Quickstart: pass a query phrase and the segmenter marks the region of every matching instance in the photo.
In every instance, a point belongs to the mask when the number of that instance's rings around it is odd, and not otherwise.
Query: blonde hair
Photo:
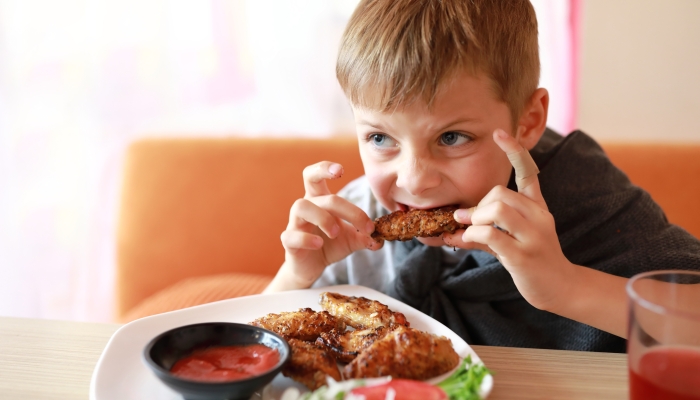
[[[496,98],[509,106],[514,127],[521,111],[539,83],[539,60],[535,11],[528,0],[362,0],[351,17],[342,38],[336,69],[337,78],[351,104],[364,108],[385,111],[421,98],[430,107],[442,83],[458,73],[465,71],[474,75],[482,74],[490,79]]]

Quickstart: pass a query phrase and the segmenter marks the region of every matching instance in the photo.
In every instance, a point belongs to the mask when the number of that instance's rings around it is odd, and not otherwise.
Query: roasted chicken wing
[[[452,347],[451,341],[447,338],[428,333],[415,329],[400,326],[361,352],[353,361],[344,367],[344,375],[345,379],[390,376],[397,378],[424,380],[434,377],[449,371],[458,365],[459,357]]]
[[[343,370],[345,379],[386,376],[420,380],[428,379],[449,371],[458,365],[459,359],[449,339],[410,328],[408,322],[402,313],[393,311],[385,304],[362,297],[347,296],[330,292],[323,292],[319,302],[324,311],[317,312],[309,308],[303,308],[298,311],[267,315],[250,323],[271,330],[283,336],[291,346],[291,358],[282,370],[283,374],[314,390],[326,384],[328,376],[339,382],[342,378],[337,362],[348,363]]]
[[[398,325],[409,326],[408,322],[403,314],[399,312],[393,312],[385,305],[379,302],[362,297],[346,296],[337,293],[325,292],[320,295],[320,304],[322,308],[351,327],[358,329],[377,328],[382,326],[389,327],[393,325]],[[344,332],[341,328],[338,332]]]
[[[384,216],[375,219],[375,230],[372,234],[373,238],[391,241],[395,240],[406,241],[410,240],[415,237],[435,237],[440,235],[445,232],[453,233],[457,230],[466,228],[467,225],[461,224],[455,221],[453,216],[454,212],[457,208],[453,206],[449,206],[428,210],[422,210],[416,209],[405,212],[400,210]]]
[[[324,348],[311,343],[295,339],[287,339],[291,349],[291,356],[289,360],[282,370],[283,375],[303,384],[312,391],[328,383],[326,377],[329,376],[337,381],[341,380],[340,372],[333,356]]]
[[[317,312],[309,308],[303,308],[298,311],[292,312],[284,312],[277,314],[270,314],[252,321],[250,324],[270,330],[279,334],[286,339],[291,338],[308,341],[315,341],[322,332],[328,332],[333,329],[343,332],[346,328],[343,320],[335,317],[326,311]]]
[[[377,328],[341,332],[333,330],[327,333],[322,333],[316,341],[316,344],[324,346],[330,350],[337,360],[346,363],[350,362],[361,352],[370,346],[376,341],[384,337],[392,328],[382,326]]]

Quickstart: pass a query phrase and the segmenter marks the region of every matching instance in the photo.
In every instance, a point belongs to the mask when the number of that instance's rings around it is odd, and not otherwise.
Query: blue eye
[[[466,135],[456,132],[445,132],[440,136],[440,141],[443,145],[452,146],[463,144],[472,139]]]
[[[371,134],[367,137],[367,141],[375,146],[380,147],[390,147],[394,146],[393,138],[392,140],[388,135],[375,133]]]

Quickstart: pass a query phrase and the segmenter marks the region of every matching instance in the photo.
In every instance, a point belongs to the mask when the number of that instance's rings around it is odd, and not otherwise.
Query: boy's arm
[[[588,267],[571,264],[573,275],[569,293],[561,293],[561,301],[555,302],[545,310],[580,322],[624,338],[627,338],[628,308],[626,285],[629,279],[605,273]]]
[[[294,268],[289,266],[287,262],[284,262],[276,275],[262,293],[270,293],[291,290],[304,289],[310,287],[316,279],[304,279],[293,272]]]
[[[564,256],[557,235],[553,216],[549,211],[541,192],[537,175],[537,168],[528,152],[512,137],[498,129],[494,134],[494,140],[505,151],[515,168],[518,193],[501,186],[493,188],[475,208],[456,210],[455,221],[470,225],[466,230],[443,236],[443,240],[450,246],[481,249],[495,255],[511,275],[519,291],[530,304],[539,309],[548,311],[626,338],[627,314],[626,279],[608,274],[589,268],[573,264]]]

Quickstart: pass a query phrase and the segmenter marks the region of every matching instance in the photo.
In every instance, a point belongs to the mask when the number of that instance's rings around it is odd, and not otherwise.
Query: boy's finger
[[[358,232],[366,236],[371,234],[375,228],[374,223],[364,211],[348,200],[336,195],[317,196],[311,201],[319,207],[325,210],[333,216],[342,220],[346,221],[355,227]]]
[[[457,210],[454,215],[457,222],[465,224],[473,224],[472,216],[476,211],[493,203],[502,203],[512,208],[522,215],[527,220],[534,220],[540,216],[539,210],[543,208],[542,204],[519,193],[511,190],[499,184],[486,194],[476,207],[462,210]]]
[[[317,250],[323,247],[324,241],[320,236],[305,232],[297,231],[292,231],[286,230],[281,234],[280,238],[284,248],[288,251],[295,253],[300,250]]]
[[[305,191],[305,198],[308,198],[331,194],[326,182],[327,179],[335,179],[341,177],[343,174],[343,168],[340,164],[327,161],[323,161],[318,163],[308,166],[303,170],[303,176]]]
[[[336,238],[342,229],[332,214],[307,199],[298,199],[292,206],[290,212],[290,217],[287,229],[297,231],[305,231],[309,232],[314,226],[317,227],[330,238]]]
[[[486,245],[481,243],[473,242],[465,242],[463,239],[463,235],[466,230],[459,230],[452,234],[446,233],[442,235],[443,240],[447,246],[451,246],[456,248],[481,250],[487,252],[494,256],[498,255]]]
[[[380,239],[376,239],[369,237],[365,235],[360,232],[357,232],[354,238],[354,243],[352,251],[356,251],[365,248],[374,251],[382,248],[384,244],[384,240]]]
[[[480,243],[487,246],[491,251],[489,252],[500,259],[499,255],[508,254],[514,250],[517,245],[518,241],[508,234],[491,226],[483,226],[471,226],[466,230],[462,236],[462,241],[467,243],[471,242]]]
[[[526,238],[527,227],[531,224],[516,209],[502,202],[494,202],[480,207],[475,211],[471,217],[472,226],[489,226],[508,234],[520,241]]]
[[[325,196],[318,196],[311,199],[298,199],[292,206],[290,212],[290,218],[287,228],[294,230],[306,230],[310,229],[309,225],[316,226],[322,230],[328,237],[335,238],[341,231],[338,219],[347,222],[353,226],[357,232],[367,237],[374,231],[374,223],[367,215],[364,211],[349,201],[336,195],[327,195]]]
[[[522,146],[511,136],[501,129],[497,129],[494,133],[494,140],[499,147],[505,152],[514,168],[515,172],[515,180],[518,188],[518,192],[534,200],[544,202],[541,192],[537,176],[539,170],[527,149]]]

